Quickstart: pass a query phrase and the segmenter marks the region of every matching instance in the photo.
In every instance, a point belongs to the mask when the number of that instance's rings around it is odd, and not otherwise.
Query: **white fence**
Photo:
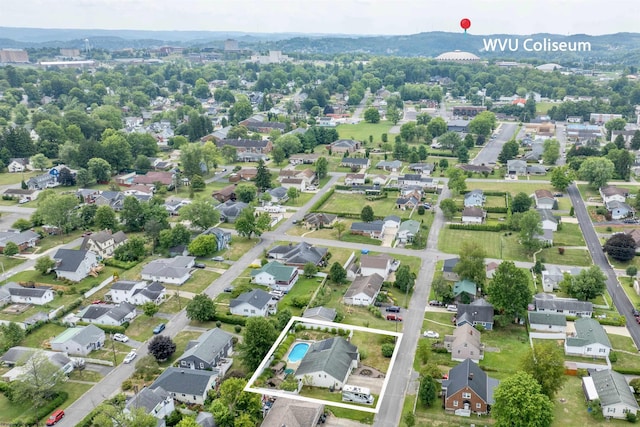
[[[99,286],[93,288],[84,293],[84,297],[87,298],[89,297],[113,282],[114,278],[114,276],[113,275],[101,282]]]

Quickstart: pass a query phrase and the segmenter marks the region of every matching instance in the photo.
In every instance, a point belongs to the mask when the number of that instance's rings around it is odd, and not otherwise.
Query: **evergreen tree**
[[[264,191],[272,187],[271,180],[271,175],[269,171],[266,167],[263,160],[261,158],[257,166],[257,171],[255,181],[256,186],[260,191]]]

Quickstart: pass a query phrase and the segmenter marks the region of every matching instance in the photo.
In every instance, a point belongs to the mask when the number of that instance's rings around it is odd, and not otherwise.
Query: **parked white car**
[[[457,312],[457,306],[455,305],[448,305],[446,308],[447,311],[453,312]]]
[[[126,364],[130,363],[137,357],[137,353],[134,351],[132,351],[128,353],[124,360],[125,365]]]
[[[125,342],[129,341],[129,337],[126,336],[126,335],[119,333],[115,333],[113,337],[113,340],[116,341],[125,343]]]
[[[424,332],[423,336],[427,338],[439,338],[439,333],[438,333],[434,331],[429,330]]]

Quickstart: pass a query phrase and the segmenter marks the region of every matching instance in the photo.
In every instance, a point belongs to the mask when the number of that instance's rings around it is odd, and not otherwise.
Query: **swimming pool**
[[[290,352],[288,357],[288,361],[293,363],[298,362],[304,357],[310,345],[307,343],[302,343],[302,342],[295,345]]]

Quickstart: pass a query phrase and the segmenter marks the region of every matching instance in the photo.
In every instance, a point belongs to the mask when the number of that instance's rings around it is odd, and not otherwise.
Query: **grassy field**
[[[384,133],[388,133],[393,125],[391,122],[384,120],[375,124],[362,121],[356,124],[340,124],[336,129],[341,139],[354,139],[360,141],[369,141],[369,136],[372,135],[374,143],[380,142],[382,141],[381,136]]]
[[[546,189],[550,191],[554,191],[551,185],[537,182],[517,181],[491,182],[487,182],[467,181],[467,190],[481,189],[485,191],[507,191],[514,195],[520,192],[523,192],[529,195],[540,189]]]
[[[289,309],[294,316],[301,316],[302,312],[302,308],[295,307],[293,304],[294,299],[308,298],[310,300],[313,294],[322,281],[322,278],[312,277],[314,278],[309,278],[301,277],[288,294],[282,298],[278,305],[278,310]]]
[[[532,257],[527,257],[518,241],[518,236],[515,234],[505,236],[504,232],[477,231],[465,230],[456,230],[445,227],[440,232],[438,245],[438,249],[446,253],[453,254],[459,254],[465,242],[482,242],[482,246],[486,253],[487,258],[496,258],[508,260],[515,260],[530,261]]]
[[[538,255],[538,259],[543,260],[547,262],[564,265],[582,266],[585,267],[591,266],[593,262],[588,251],[583,249],[566,249],[563,255],[559,255],[557,247],[543,249]]]
[[[553,234],[554,246],[585,246],[586,244],[582,235],[582,233],[578,224],[567,223],[563,223],[558,231]]]
[[[366,195],[345,193],[335,193],[320,207],[321,211],[329,213],[347,213],[360,214],[364,205],[369,205],[373,208],[374,215],[385,217],[389,215],[408,216],[409,212],[397,209],[395,203],[395,197],[390,197],[373,201],[367,200]]]

